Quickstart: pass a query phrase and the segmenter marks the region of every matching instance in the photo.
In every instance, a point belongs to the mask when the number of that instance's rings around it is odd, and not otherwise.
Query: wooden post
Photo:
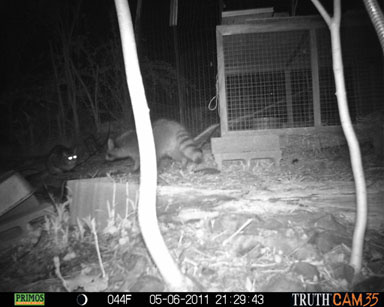
[[[312,83],[313,106],[314,124],[315,127],[321,127],[321,111],[320,92],[319,69],[318,53],[316,35],[316,30],[311,28],[310,33],[310,39],[311,61]]]
[[[175,60],[177,79],[178,96],[179,104],[179,119],[182,124],[185,125],[185,101],[184,96],[182,91],[181,78],[180,61],[178,44],[177,29],[177,25],[176,25],[172,27],[173,29],[173,40],[174,46]]]

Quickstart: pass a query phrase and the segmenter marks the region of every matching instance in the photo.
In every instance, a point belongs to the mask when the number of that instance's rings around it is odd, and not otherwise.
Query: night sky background
[[[126,118],[130,118],[129,96],[125,84],[114,1],[110,0],[1,0],[0,5],[0,35],[1,39],[0,60],[0,144],[3,155],[31,151],[35,153],[44,150],[44,144],[51,146],[56,142],[66,139],[75,139],[82,135],[100,130],[100,123],[117,119],[123,114]],[[150,107],[154,100],[170,101],[169,94],[177,101],[177,95],[170,90],[170,84],[176,83],[176,78],[172,76],[175,64],[174,45],[171,28],[169,24],[169,0],[144,1],[140,23],[139,55],[146,88],[163,87],[164,93],[158,90],[156,95],[147,90]],[[178,29],[186,28],[193,33],[202,33],[207,36],[205,48],[211,50],[207,54],[193,47],[198,62],[200,57],[203,66],[210,63],[206,84],[208,98],[215,94],[216,56],[215,43],[215,28],[220,22],[220,2],[215,0],[179,0]],[[290,0],[261,1],[243,0],[227,0],[222,3],[223,11],[267,7],[274,7],[275,12],[290,11]],[[318,14],[310,0],[299,1],[297,15]],[[89,102],[96,97],[97,92],[99,127],[90,113]],[[364,9],[361,1],[343,1],[343,11],[354,9]],[[187,60],[191,49],[183,46],[181,40],[190,38],[180,34],[180,54]],[[131,0],[129,4],[135,21],[136,1]],[[78,124],[74,124],[73,113],[74,104],[77,110]],[[332,1],[323,1],[328,10],[332,8]],[[68,84],[69,77],[73,79],[72,90]],[[72,71],[66,71],[73,63]],[[64,60],[65,54],[70,60]],[[61,105],[57,104],[61,98]]]

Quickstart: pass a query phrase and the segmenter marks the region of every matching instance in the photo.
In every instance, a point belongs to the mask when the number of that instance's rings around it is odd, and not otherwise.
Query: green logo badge
[[[45,293],[15,293],[14,296],[14,305],[17,306],[24,306],[28,305],[39,306],[44,306],[45,304]]]

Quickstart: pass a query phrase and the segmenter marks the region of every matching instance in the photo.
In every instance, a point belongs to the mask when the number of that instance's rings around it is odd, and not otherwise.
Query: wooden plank
[[[37,219],[42,218],[48,214],[54,212],[52,204],[45,202],[36,206],[29,206],[29,208],[24,208],[24,211],[21,211],[16,214],[6,214],[1,218],[0,225],[0,246],[3,247],[12,244],[16,244],[19,239],[21,239],[27,235],[29,230],[28,225],[31,222]],[[33,203],[38,203],[33,194],[30,198],[25,201],[26,203],[29,199]]]
[[[32,187],[30,185],[21,175],[14,171],[10,171],[2,175],[0,179],[0,216],[1,216],[12,209],[17,207],[21,203],[32,195],[33,191]]]
[[[273,32],[280,31],[282,32],[296,30],[327,28],[327,26],[322,17],[318,16],[297,16],[293,17],[278,17],[259,19],[254,20],[253,23],[236,25],[221,25],[216,28],[219,33],[224,36],[227,35],[251,33]],[[370,21],[363,12],[352,12],[343,16],[342,23],[342,27],[369,25]]]
[[[317,41],[316,30],[311,29],[310,34],[310,39],[311,61],[312,84],[312,91],[314,123],[314,127],[321,127],[321,113],[320,90],[320,84],[319,71],[318,52]]]
[[[262,211],[269,207],[272,212],[274,207],[278,207],[280,211],[288,210],[292,212],[294,204],[300,204],[300,207],[305,210],[318,210],[326,213],[341,214],[349,220],[354,222],[356,213],[356,199],[355,190],[353,182],[344,182],[331,181],[327,182],[302,182],[295,187],[291,188],[278,185],[269,187],[270,191],[258,191],[248,194],[248,198],[253,200],[252,204],[253,208],[259,206],[256,204],[263,204],[264,208],[260,208]],[[384,212],[384,208],[383,204],[384,194],[382,187],[378,189],[374,188],[368,188],[368,229],[379,229],[384,230],[384,224],[383,220]],[[242,212],[246,211],[244,207]]]
[[[356,202],[355,191],[353,182],[327,181],[329,182],[307,182],[271,183],[267,189],[235,190],[216,190],[184,187],[175,187],[171,186],[163,187],[162,196],[173,200],[167,202],[167,211],[171,211],[184,221],[195,219],[203,219],[207,217],[216,217],[218,212],[221,215],[231,214],[270,216],[276,214],[287,214],[287,218],[296,211],[321,212],[341,217],[353,224],[356,213]],[[379,229],[384,230],[383,218],[384,214],[384,207],[382,203],[384,192],[381,186],[377,188],[368,188],[368,229]],[[208,201],[211,205],[203,204]],[[187,199],[188,205],[184,205]]]
[[[331,133],[343,135],[342,128],[339,126],[323,126],[321,127],[311,127],[289,128],[274,129],[254,130],[247,130],[229,131],[226,135],[226,137],[244,136],[265,135],[302,135],[323,134],[321,133],[327,134]]]
[[[71,180],[67,182],[68,192],[69,196],[72,200],[70,214],[70,220],[72,224],[76,224],[78,219],[90,217],[95,218],[97,223],[98,229],[102,229],[106,226],[109,217],[108,204],[112,210],[115,217],[119,214],[123,219],[126,212],[131,213],[132,211],[132,203],[135,204],[138,193],[138,189],[139,185],[136,183],[123,183],[115,182],[110,178],[97,178],[93,179],[89,179]]]
[[[211,138],[212,153],[229,153],[246,152],[265,151],[276,150],[280,150],[279,141],[279,137],[275,135],[265,136],[254,136],[243,136],[233,137]]]
[[[262,13],[273,13],[273,8],[271,7],[265,7],[267,8],[252,9],[242,10],[230,11],[226,11],[222,12],[222,18],[241,16],[252,15],[256,15]]]
[[[223,161],[227,161],[242,160],[246,162],[248,169],[251,165],[251,161],[254,160],[265,159],[272,160],[276,167],[280,166],[281,154],[279,151],[258,151],[256,152],[246,152],[230,153],[214,154],[214,157],[218,167],[218,169],[222,169]]]
[[[216,95],[218,95],[218,99],[220,116],[220,123],[221,135],[224,136],[228,131],[228,122],[227,107],[227,103],[225,77],[225,66],[224,62],[223,41],[223,37],[217,30],[216,34],[217,46],[217,54],[218,76],[217,85],[218,87]]]
[[[239,16],[223,17],[221,24],[225,25],[240,24],[246,24],[254,22],[256,20],[262,19],[269,18],[273,17],[273,10],[272,7],[270,11],[261,12],[253,14],[244,14]]]
[[[280,72],[284,70],[284,64],[283,66],[284,59],[281,57],[277,57],[277,55],[271,55],[268,59],[268,63],[244,65],[238,65],[235,67],[227,67],[225,71],[226,76],[237,75],[247,74],[251,73],[270,72]],[[292,69],[310,69],[310,66],[303,62],[299,62],[291,66]]]
[[[278,166],[282,157],[280,147],[279,136],[272,135],[270,136],[250,136],[214,138],[211,139],[212,152],[219,169],[221,169],[223,161],[236,160],[245,160],[249,168],[252,160],[259,159],[272,159],[277,167]]]
[[[3,216],[0,222],[0,233],[5,231],[11,228],[18,227],[23,228],[21,229],[26,229],[28,223],[33,220],[37,218],[42,217],[46,215],[50,212],[54,212],[52,204],[45,202],[39,206],[33,207],[28,209],[23,212],[9,216]]]
[[[281,133],[280,135],[284,134],[285,135],[291,135],[295,134],[300,135],[310,135],[315,134],[319,135],[323,134],[327,134],[331,133],[343,135],[343,134],[342,130],[340,126],[323,126],[319,127],[310,127],[292,128],[288,128],[280,129]]]
[[[282,32],[315,28],[325,28],[326,25],[322,18],[317,16],[312,16],[310,17],[299,17],[291,18],[293,17],[270,18],[260,19],[256,20],[252,23],[247,24],[229,25],[223,25],[217,26],[217,30],[224,36],[229,35],[241,34],[254,33],[277,32],[277,31]]]

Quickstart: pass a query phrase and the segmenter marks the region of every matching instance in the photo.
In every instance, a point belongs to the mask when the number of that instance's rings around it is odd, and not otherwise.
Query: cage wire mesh
[[[310,29],[244,33],[227,35],[222,36],[222,45],[224,57],[224,67],[226,99],[222,102],[222,107],[226,107],[228,126],[229,131],[272,129],[340,125],[332,66],[332,57],[329,30],[325,28],[315,30],[318,59],[311,62],[311,53],[316,46],[311,46]],[[381,50],[372,27],[366,25],[341,28],[342,45],[344,64],[344,71],[351,115],[354,121],[359,117],[380,109],[383,98],[383,70]],[[320,114],[315,114],[316,110],[314,107],[313,86],[318,86],[320,95]],[[313,65],[317,65],[319,84],[313,83]],[[321,119],[319,123],[315,123],[316,116]]]
[[[363,117],[382,108],[382,101],[384,97],[383,82],[383,71],[381,50],[374,30],[369,26],[351,26],[342,28],[341,33],[344,71],[350,116],[354,123],[359,117]],[[336,125],[340,124],[334,81],[332,66],[332,59],[329,30],[325,29],[318,29],[317,34],[319,61],[321,105],[321,121],[323,126]]]
[[[345,35],[344,44],[347,48],[343,54],[345,54],[344,66],[348,80],[347,79],[348,89],[350,111],[355,122],[359,118],[383,109],[384,90],[383,85],[384,77],[383,72],[383,60],[382,51],[375,31],[371,25],[364,27],[351,27],[349,30],[354,34],[349,36]]]
[[[215,34],[212,30],[214,27],[209,31],[203,31],[194,29],[182,28],[179,29],[179,45],[183,51],[180,57],[180,72],[181,78],[185,81],[185,85],[181,88],[183,100],[182,122],[195,134],[199,133],[212,124],[219,122],[217,109],[212,110],[208,109],[210,100],[216,95],[216,87],[215,83],[217,70],[216,59]]]
[[[216,76],[217,72],[216,57],[216,44],[215,27],[218,21],[218,7],[216,1],[196,0],[179,2],[178,11],[178,22],[176,26],[169,26],[169,19],[163,16],[169,16],[169,5],[143,2],[142,31],[143,35],[142,46],[142,57],[146,63],[143,74],[147,97],[151,111],[151,115],[153,119],[162,117],[177,120],[184,124],[195,136],[210,125],[219,122],[217,110],[209,111],[208,106],[209,102],[216,94]]]
[[[219,122],[217,110],[209,110],[208,106],[210,101],[216,94],[216,85],[215,83],[217,71],[216,58],[216,41],[215,30],[218,20],[218,6],[216,1],[199,0],[197,1],[190,1],[180,2],[179,19],[177,30],[177,48],[179,56],[180,78],[184,81],[184,85],[180,89],[180,95],[183,99],[180,103],[181,111],[181,120],[190,130],[194,134],[198,134],[213,123]]]
[[[139,36],[137,37],[141,69],[148,103],[150,109],[151,119],[163,118],[161,117],[172,119],[179,120],[179,109],[177,81],[177,73],[175,68],[175,64],[172,29],[169,25],[168,19],[163,17],[169,15],[169,6],[162,4],[143,1],[143,3],[140,27]]]
[[[311,94],[311,85],[309,39],[308,31],[292,31],[283,32],[251,33],[225,36],[223,41],[226,83],[227,109],[228,118],[230,130],[267,129],[290,127],[301,127],[313,123],[312,106],[306,102]]]

